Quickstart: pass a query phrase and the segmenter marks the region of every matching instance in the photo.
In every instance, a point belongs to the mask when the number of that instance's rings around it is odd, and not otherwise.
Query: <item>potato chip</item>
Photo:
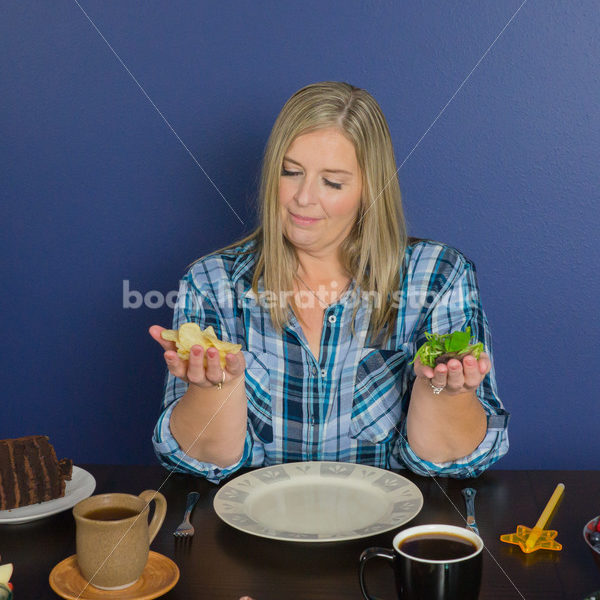
[[[180,326],[179,330],[162,330],[161,337],[166,340],[175,342],[178,354],[183,360],[188,360],[191,348],[195,345],[199,345],[206,349],[214,347],[218,350],[219,354],[221,368],[225,369],[226,361],[226,355],[229,353],[235,354],[241,350],[241,345],[228,342],[218,339],[212,325],[202,330],[198,324],[194,322],[188,322]],[[204,360],[204,366],[207,367],[207,360],[205,355]]]
[[[220,354],[223,358],[229,353],[233,354],[238,353],[241,349],[241,344],[235,344],[217,339],[214,342],[214,347],[218,350]]]
[[[214,339],[218,339],[215,332],[213,327],[212,326],[208,326],[203,332],[206,336]]]
[[[161,333],[161,337],[166,340],[169,341],[177,342],[178,340],[178,332],[175,330],[163,330]]]
[[[193,345],[200,345],[205,349],[209,347],[208,338],[204,334],[197,323],[189,322],[180,326],[178,334],[179,342],[185,350],[189,351]]]

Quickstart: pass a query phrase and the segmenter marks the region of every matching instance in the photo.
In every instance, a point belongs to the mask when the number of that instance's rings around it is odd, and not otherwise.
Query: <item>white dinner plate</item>
[[[320,542],[350,540],[378,534],[397,528],[415,517],[423,506],[423,497],[417,486],[401,475],[375,467],[351,463],[329,462],[298,462],[270,466],[243,474],[225,484],[215,496],[213,503],[217,515],[230,526],[251,534],[272,539],[301,542]]]
[[[90,496],[93,492],[96,486],[96,482],[93,476],[85,470],[73,465],[72,476],[71,480],[66,482],[65,496],[60,498],[9,510],[0,511],[0,525],[5,524],[14,524],[23,523],[43,518],[63,511],[72,507],[81,500]]]

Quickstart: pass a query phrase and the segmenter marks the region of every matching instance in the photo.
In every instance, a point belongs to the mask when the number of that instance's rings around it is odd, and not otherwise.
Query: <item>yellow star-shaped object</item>
[[[553,530],[545,530],[544,528],[551,519],[561,497],[565,487],[563,483],[559,483],[555,489],[533,529],[519,524],[515,533],[501,535],[500,540],[504,542],[514,544],[519,546],[523,552],[528,553],[541,549],[556,550],[562,550],[562,545],[553,540],[557,535],[557,531]]]
[[[558,532],[555,530],[543,530],[539,528],[530,528],[519,524],[515,533],[505,534],[500,536],[500,540],[507,543],[518,545],[524,553],[530,553],[540,549],[554,550],[558,551],[562,549],[562,545],[555,541]],[[533,543],[528,545],[527,541],[532,535],[537,537]]]

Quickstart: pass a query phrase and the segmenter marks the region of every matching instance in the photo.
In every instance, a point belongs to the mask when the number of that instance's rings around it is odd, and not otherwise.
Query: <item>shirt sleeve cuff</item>
[[[226,467],[220,467],[214,464],[200,461],[189,456],[183,451],[170,431],[170,419],[172,411],[177,402],[173,402],[162,414],[156,426],[152,440],[155,452],[161,464],[166,468],[172,471],[203,477],[215,484],[219,483],[233,473],[243,467],[250,457],[252,449],[252,438],[248,430],[246,434],[243,454],[239,460],[233,464]]]

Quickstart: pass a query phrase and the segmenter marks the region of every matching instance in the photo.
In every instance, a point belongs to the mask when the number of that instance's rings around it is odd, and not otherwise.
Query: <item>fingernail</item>
[[[201,349],[197,347],[194,347],[192,350],[193,354],[196,356],[200,356],[201,352]]]

